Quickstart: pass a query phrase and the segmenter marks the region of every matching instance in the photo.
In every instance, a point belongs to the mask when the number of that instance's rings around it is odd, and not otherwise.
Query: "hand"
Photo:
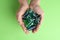
[[[20,8],[18,12],[17,13],[17,19],[23,30],[26,34],[29,33],[27,29],[24,24],[23,19],[22,21],[22,16],[26,11],[29,7],[39,15],[41,15],[41,21],[40,22],[35,29],[32,30],[33,33],[38,32],[36,31],[40,28],[39,27],[41,24],[43,20],[43,17],[44,15],[42,10],[39,6],[39,0],[32,0],[29,6],[28,5],[27,0],[19,0],[21,8],[20,6]]]
[[[44,14],[43,10],[40,8],[39,3],[40,0],[32,0],[30,6],[31,9],[39,15],[41,15],[41,19],[40,22],[35,29],[32,30],[33,33],[37,32],[39,28],[40,27],[43,20]]]
[[[19,23],[19,26],[20,24],[23,30],[27,35],[28,31],[26,28],[22,19],[22,16],[28,8],[28,5],[26,1],[25,0],[23,1],[24,0],[19,0],[20,4],[21,4],[20,8],[17,13],[16,15],[18,16],[16,16]],[[25,3],[26,3],[26,4],[25,5]]]

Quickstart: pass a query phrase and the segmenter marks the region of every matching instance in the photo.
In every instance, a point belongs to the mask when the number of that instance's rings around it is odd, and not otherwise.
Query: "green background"
[[[41,0],[41,1],[40,5],[41,7],[44,11],[44,20],[39,30],[37,30],[39,31],[34,34],[31,32],[27,35],[24,33],[22,29],[19,25],[16,18],[16,12],[20,6],[19,2],[17,1],[19,0],[0,0],[0,40],[60,40],[60,0]]]

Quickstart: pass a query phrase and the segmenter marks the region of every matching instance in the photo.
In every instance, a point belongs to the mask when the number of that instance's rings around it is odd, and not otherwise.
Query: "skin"
[[[33,33],[37,32],[43,20],[44,13],[42,9],[41,9],[39,5],[40,1],[41,0],[31,0],[30,4],[28,6],[27,0],[19,0],[20,6],[20,7],[16,15],[18,16],[16,16],[18,21],[22,28],[25,33],[28,34],[29,32],[26,28],[22,19],[22,16],[28,8],[30,8],[39,15],[41,15],[41,21],[37,26],[36,28],[32,30],[32,34]]]
[[[41,15],[41,21],[37,26],[36,28],[32,30],[33,33],[37,32],[42,23],[43,19],[44,13],[40,6],[39,7],[40,0],[31,0],[30,7],[33,11],[34,9],[34,13],[35,12],[39,15]]]

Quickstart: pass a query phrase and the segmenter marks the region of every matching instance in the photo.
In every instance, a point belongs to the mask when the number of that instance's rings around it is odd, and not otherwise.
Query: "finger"
[[[32,31],[33,33],[37,32],[40,26],[40,22]],[[40,21],[41,21],[41,20],[40,19]]]
[[[26,28],[24,24],[21,24],[23,30],[27,35],[29,32]]]
[[[37,32],[40,26],[40,24],[38,24],[35,29],[32,30],[33,33]]]

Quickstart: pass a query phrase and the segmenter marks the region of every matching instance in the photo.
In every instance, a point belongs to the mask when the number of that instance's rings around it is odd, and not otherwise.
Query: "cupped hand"
[[[36,28],[32,30],[33,33],[37,32],[39,28],[40,27],[43,20],[44,14],[43,10],[40,8],[39,3],[40,0],[34,0],[36,1],[32,0],[30,4],[31,5],[28,5],[27,0],[19,0],[19,2],[21,5],[16,15],[17,19],[19,23],[19,26],[20,24],[23,30],[26,34],[29,33],[29,32],[25,26],[23,21],[22,18],[27,9],[30,8],[39,15],[41,16],[41,18],[40,22],[36,27]]]
[[[23,0],[19,0],[20,6],[20,7],[16,15],[19,25],[22,27],[23,31],[27,34],[28,32],[27,28],[26,28],[22,19],[22,17],[27,9],[29,8],[27,3],[28,2],[24,0],[23,2]],[[25,5],[25,3],[26,3],[26,4]]]
[[[33,6],[30,5],[30,8],[39,15],[41,16],[41,20],[40,21],[36,27],[36,28],[32,30],[33,33],[37,32],[39,28],[40,27],[43,20],[44,14],[43,10],[41,9],[39,5],[33,5],[35,6],[31,5]]]

